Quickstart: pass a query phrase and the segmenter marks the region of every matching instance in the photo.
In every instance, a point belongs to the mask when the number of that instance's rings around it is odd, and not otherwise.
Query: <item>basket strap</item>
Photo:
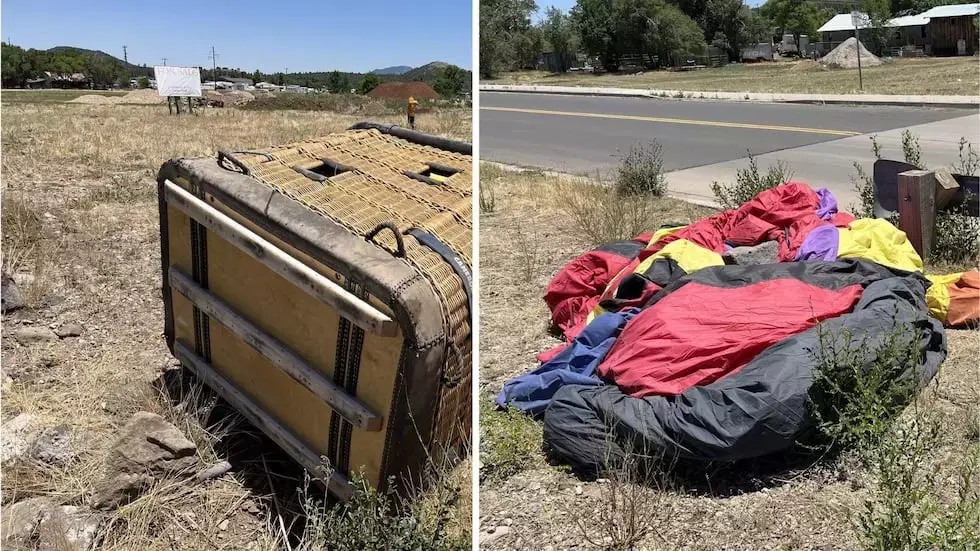
[[[472,274],[469,267],[458,254],[440,241],[432,234],[418,228],[412,228],[407,233],[417,239],[421,244],[425,245],[441,256],[452,268],[460,278],[467,298],[470,327],[472,327],[472,307],[473,303],[472,294]]]

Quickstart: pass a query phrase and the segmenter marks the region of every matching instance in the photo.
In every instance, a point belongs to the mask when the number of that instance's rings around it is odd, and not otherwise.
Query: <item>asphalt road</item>
[[[862,135],[955,119],[962,119],[970,110],[929,108],[768,104],[715,101],[596,97],[480,92],[480,159],[584,175],[607,174],[616,167],[620,156],[634,144],[655,139],[663,146],[665,170],[674,171],[712,165],[723,166],[733,179],[735,170],[724,165],[745,157],[747,151],[766,159],[781,151],[791,167],[796,156],[807,159],[803,174],[796,170],[795,177],[814,185],[826,185],[846,195],[851,186],[852,162],[871,159],[870,141]],[[965,132],[951,136],[953,158],[956,153],[955,141],[962,135],[976,137],[976,121],[943,127],[945,133]],[[820,162],[821,155],[809,154],[810,147],[839,142],[832,157]],[[924,158],[930,159],[930,139],[922,140]],[[936,144],[946,163],[947,144]],[[703,190],[691,189],[694,195],[703,194]],[[900,150],[888,156],[900,158]]]

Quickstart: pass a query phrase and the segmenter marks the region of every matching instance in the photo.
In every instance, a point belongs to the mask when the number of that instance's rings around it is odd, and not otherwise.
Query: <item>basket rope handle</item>
[[[399,257],[405,257],[405,250],[403,238],[396,225],[391,221],[387,221],[379,224],[373,229],[365,234],[365,239],[370,242],[374,243],[373,239],[381,230],[386,229],[390,230],[394,235],[397,245],[397,249],[394,253],[394,256]]]

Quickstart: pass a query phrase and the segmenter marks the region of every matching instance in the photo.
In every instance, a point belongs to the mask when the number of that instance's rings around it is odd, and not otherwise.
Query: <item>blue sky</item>
[[[131,64],[160,65],[166,56],[168,65],[211,66],[211,45],[218,54],[217,65],[271,73],[287,69],[291,72],[334,70],[361,72],[396,65],[418,66],[433,61],[444,61],[472,69],[472,3],[468,0],[383,1],[379,0],[293,0],[177,2],[118,0],[3,0],[0,10],[0,30],[2,38],[22,47],[43,49],[64,45],[104,51],[122,59],[125,44]]]

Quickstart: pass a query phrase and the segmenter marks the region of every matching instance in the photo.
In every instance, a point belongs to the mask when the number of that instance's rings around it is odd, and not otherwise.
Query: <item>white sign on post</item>
[[[851,18],[852,24],[855,28],[859,28],[865,25],[866,21],[866,16],[859,11],[851,11]]]
[[[195,67],[156,66],[154,70],[158,94],[162,97],[176,96],[181,97],[198,97],[202,95],[200,69]]]

